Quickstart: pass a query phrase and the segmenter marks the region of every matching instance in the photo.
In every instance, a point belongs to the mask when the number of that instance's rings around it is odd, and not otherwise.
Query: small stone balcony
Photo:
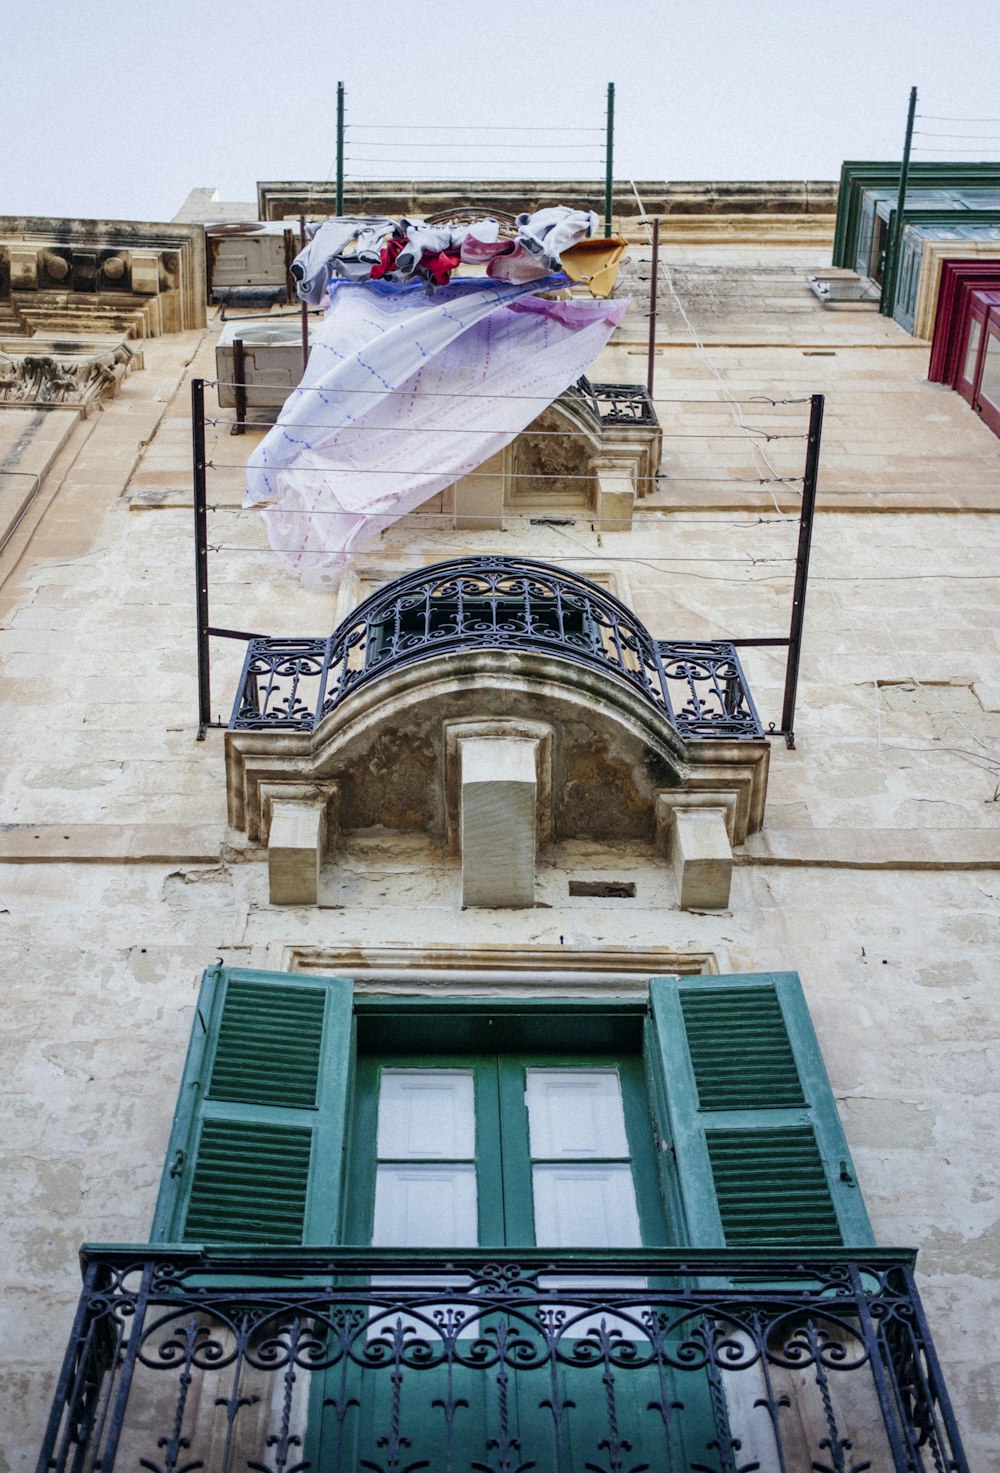
[[[399,1252],[332,1248],[207,1250],[157,1247],[83,1249],[84,1285],[36,1473],[211,1470],[215,1473],[402,1472],[406,1469],[622,1473],[648,1468],[670,1473],[815,1473],[970,1473],[913,1276],[911,1251],[734,1250],[508,1251]]]
[[[315,903],[319,869],[341,830],[374,827],[436,835],[462,857],[463,905],[531,906],[537,849],[562,838],[649,841],[672,863],[682,907],[727,906],[733,849],[762,825],[769,747],[733,644],[655,639],[628,608],[606,590],[567,570],[524,559],[498,556],[455,560],[412,572],[377,591],[328,637],[251,639],[226,739],[230,822],[253,843],[268,846],[272,903]]]

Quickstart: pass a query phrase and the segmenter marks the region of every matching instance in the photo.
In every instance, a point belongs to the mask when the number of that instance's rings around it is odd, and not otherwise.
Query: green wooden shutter
[[[352,983],[348,980],[219,968],[206,971],[199,999],[152,1234],[153,1239],[178,1242],[281,1245],[335,1242],[339,1230],[342,1165],[352,1057]]]
[[[767,1245],[792,1249],[834,1245],[865,1246],[874,1240],[799,980],[793,972],[711,977],[653,978],[650,987],[653,1036],[647,1051],[658,1071],[654,1096],[660,1100],[661,1134],[675,1154],[682,1213],[691,1247]]]

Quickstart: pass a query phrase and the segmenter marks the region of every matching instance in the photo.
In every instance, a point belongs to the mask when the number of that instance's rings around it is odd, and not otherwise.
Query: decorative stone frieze
[[[134,339],[200,327],[206,323],[205,254],[204,229],[198,225],[90,220],[67,220],[38,217],[0,217],[0,323],[26,335],[66,332],[112,333]]]
[[[76,409],[85,418],[96,402],[117,396],[125,376],[143,366],[142,355],[120,337],[110,338],[37,335],[30,338],[0,337],[0,410],[7,408],[42,410]]]

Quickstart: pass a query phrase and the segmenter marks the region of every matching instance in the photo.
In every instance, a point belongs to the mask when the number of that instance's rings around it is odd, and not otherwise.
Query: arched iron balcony
[[[490,556],[449,561],[406,574],[370,596],[327,638],[257,638],[250,641],[230,725],[234,729],[311,731],[356,690],[403,666],[451,652],[490,650],[533,651],[594,668],[640,692],[685,739],[760,739],[764,734],[734,646],[722,641],[699,643],[657,640],[621,601],[578,574],[521,557]]]

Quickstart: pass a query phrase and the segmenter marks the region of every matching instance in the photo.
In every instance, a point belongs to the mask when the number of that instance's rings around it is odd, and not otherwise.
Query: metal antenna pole
[[[653,221],[652,238],[650,292],[647,373],[647,390],[651,400],[654,396],[654,383],[657,316],[658,262],[659,240],[659,217]]]
[[[882,315],[892,316],[897,284],[904,223],[904,212],[918,89],[914,86],[910,90],[908,113],[892,237],[884,268],[882,288],[879,310]]]
[[[343,82],[338,82],[337,91],[337,144],[336,167],[336,213],[339,217],[343,213],[344,153],[344,110],[345,90]]]
[[[615,94],[615,84],[609,81],[607,89],[605,198],[604,221],[604,235],[609,238],[612,233],[613,195],[614,110]]]
[[[789,637],[789,643],[781,726],[788,749],[795,747],[794,722],[812,534],[816,498],[818,469],[825,398],[821,393],[811,395],[811,405],[803,483],[800,523]]]
[[[308,304],[303,298],[300,303],[301,317],[301,341],[303,368],[303,373],[308,365],[309,353],[309,333]],[[299,218],[300,250],[304,251],[307,245],[306,224],[306,218],[303,213]]]
[[[204,400],[204,379],[194,378],[191,385],[192,432],[196,594],[196,637],[198,684],[198,740],[203,741],[211,718],[209,635],[208,562],[206,467]]]

